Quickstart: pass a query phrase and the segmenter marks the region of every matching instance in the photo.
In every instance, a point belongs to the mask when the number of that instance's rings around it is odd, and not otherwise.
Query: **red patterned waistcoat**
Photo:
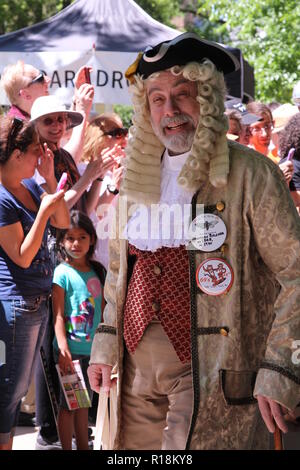
[[[154,252],[140,250],[132,245],[129,245],[129,254],[137,257],[129,284],[124,311],[124,326],[123,334],[128,351],[133,354],[148,325],[155,316],[159,319],[164,330],[172,344],[181,362],[186,364],[191,360],[190,343],[190,299],[188,254],[185,247],[169,248],[163,247]]]

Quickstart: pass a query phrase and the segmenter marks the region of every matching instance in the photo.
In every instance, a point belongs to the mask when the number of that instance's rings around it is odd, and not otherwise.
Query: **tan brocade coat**
[[[191,337],[194,398],[194,410],[188,443],[190,449],[260,449],[268,447],[268,433],[262,421],[253,395],[261,394],[274,399],[292,409],[300,402],[300,366],[292,363],[292,342],[300,339],[300,220],[289,194],[288,189],[279,169],[267,158],[235,143],[230,143],[230,172],[227,187],[218,190],[208,183],[198,192],[197,203],[212,207],[219,201],[225,202],[225,210],[219,214],[227,226],[226,251],[209,253],[190,251],[191,318]],[[105,311],[104,322],[99,327],[93,343],[91,363],[119,364],[119,372],[122,377],[123,348],[122,329],[122,311],[126,295],[127,283],[127,242],[123,240],[113,240],[110,249],[110,264],[105,291],[108,304]],[[225,257],[234,270],[234,283],[227,295],[209,296],[197,290],[195,280],[196,267],[205,259],[216,256]],[[115,447],[122,448],[122,422],[120,418]],[[229,331],[227,337],[219,333],[221,329]],[[119,412],[121,391],[119,379]]]

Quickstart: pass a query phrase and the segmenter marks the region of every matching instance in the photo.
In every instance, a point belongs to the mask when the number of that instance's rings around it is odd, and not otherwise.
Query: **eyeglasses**
[[[119,139],[126,136],[128,133],[128,129],[126,128],[115,128],[110,131],[106,132],[104,132],[104,135],[108,135],[115,138]]]
[[[64,123],[66,120],[64,115],[61,115],[55,118],[47,117],[43,119],[42,120],[42,124],[47,127],[52,125],[53,123],[58,122],[60,124]]]
[[[274,126],[270,124],[260,127],[250,127],[250,131],[253,135],[255,133],[257,134],[262,132],[263,129],[266,133],[272,131],[273,127]]]
[[[40,72],[29,84],[28,86],[29,86],[35,83],[44,83],[46,74],[42,71],[40,69],[39,73]]]
[[[15,117],[13,120],[11,128],[7,138],[6,150],[6,154],[7,160],[15,147],[14,144],[15,138],[16,138],[19,131],[22,128],[23,124],[23,120],[19,118]]]

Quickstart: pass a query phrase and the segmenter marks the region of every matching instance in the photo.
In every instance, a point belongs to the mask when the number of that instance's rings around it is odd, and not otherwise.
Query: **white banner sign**
[[[93,71],[91,75],[91,81],[95,88],[95,96],[94,103],[131,105],[131,101],[128,91],[128,83],[124,76],[125,72],[129,65],[135,61],[138,53],[124,52],[94,51],[93,49],[84,53],[70,51],[66,52],[34,52],[30,53],[12,52],[0,52],[0,75],[7,65],[15,63],[20,59],[47,73],[51,80],[49,89],[50,93],[60,96],[65,104],[70,104],[73,95],[74,89],[73,79],[75,74],[82,65],[89,65],[93,67]],[[0,86],[0,104],[9,104],[4,91]]]

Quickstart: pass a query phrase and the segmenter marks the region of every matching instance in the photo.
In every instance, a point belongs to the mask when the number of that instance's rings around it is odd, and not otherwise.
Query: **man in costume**
[[[113,366],[118,365],[118,427],[114,445],[116,449],[268,449],[268,430],[273,433],[276,425],[286,433],[285,415],[290,417],[300,398],[300,369],[292,360],[294,341],[300,338],[299,290],[300,222],[281,172],[270,160],[252,150],[226,139],[228,125],[224,110],[225,87],[223,74],[233,72],[239,66],[235,58],[218,44],[206,41],[191,33],[186,33],[146,51],[126,72],[131,85],[134,114],[127,151],[126,171],[120,193],[120,217],[125,218],[125,230],[121,224],[116,237],[110,241],[110,259],[105,292],[107,305],[93,342],[89,373],[92,388],[99,392],[99,384],[107,391],[111,385],[110,375]],[[189,226],[184,215],[186,206],[191,208]],[[128,201],[127,219],[121,202]],[[166,223],[166,206],[173,212]],[[217,275],[220,282],[212,282]]]

